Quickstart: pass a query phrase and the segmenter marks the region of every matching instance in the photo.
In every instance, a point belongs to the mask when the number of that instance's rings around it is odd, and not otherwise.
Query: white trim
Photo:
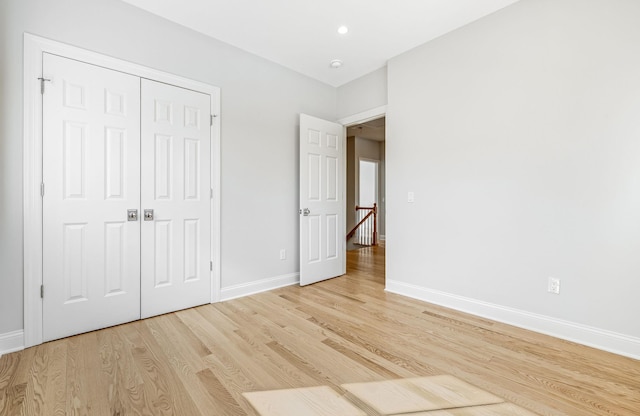
[[[3,334],[0,334],[0,358],[3,354],[7,354],[13,352],[20,351],[24,349],[24,333],[22,330],[18,330]]]
[[[386,236],[384,235],[380,235],[379,238],[380,241],[386,241]]]
[[[211,132],[212,187],[213,191],[212,212],[212,259],[213,263],[211,301],[216,303],[220,298],[220,188],[220,88],[207,84],[149,68],[30,34],[24,33],[24,114],[23,181],[24,191],[23,206],[24,222],[23,226],[24,236],[24,345],[28,347],[42,343],[42,301],[40,297],[40,287],[42,280],[42,201],[40,193],[40,185],[42,181],[42,103],[38,78],[47,76],[42,71],[43,52],[74,59],[141,77],[204,93],[211,95],[211,109],[215,117]]]
[[[338,122],[346,127],[348,127],[352,125],[364,123],[381,117],[386,115],[387,111],[387,104],[382,106],[378,107],[356,114],[339,119]]]
[[[640,359],[640,338],[634,337],[555,318],[477,300],[401,282],[387,279],[385,291],[394,293],[468,313],[555,337],[636,359]]]
[[[285,275],[262,279],[260,280],[232,286],[226,288],[222,288],[221,293],[221,301],[227,301],[233,299],[251,295],[271,290],[287,286],[299,284],[299,272]]]
[[[42,279],[42,223],[43,215],[40,188],[42,177],[42,100],[38,99],[40,86],[38,81],[34,79],[42,76],[42,54],[44,47],[35,37],[25,34],[24,41],[24,74],[23,78],[24,88],[24,103],[23,180],[23,217],[24,293],[24,341],[25,347],[43,343],[42,318],[42,301],[39,296]]]
[[[342,215],[341,228],[346,234],[347,212],[347,140],[347,127],[343,125],[342,130],[343,134],[342,139],[342,158],[343,160],[340,173],[343,177],[342,190]],[[347,262],[347,253],[348,243],[345,238],[341,238],[342,250],[341,269],[342,275],[346,274]]]

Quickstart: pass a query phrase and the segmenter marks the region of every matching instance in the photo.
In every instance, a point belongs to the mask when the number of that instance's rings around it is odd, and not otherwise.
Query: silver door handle
[[[310,214],[310,210],[308,208],[304,208],[299,210],[299,214],[302,214],[304,216],[308,216]]]
[[[145,209],[144,212],[144,221],[153,221],[154,219],[154,210],[152,209]]]
[[[138,219],[138,210],[136,209],[131,209],[127,210],[127,217],[128,221],[137,221]]]

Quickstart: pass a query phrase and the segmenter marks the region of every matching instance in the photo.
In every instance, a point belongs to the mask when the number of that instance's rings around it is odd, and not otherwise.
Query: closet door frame
[[[170,74],[41,37],[25,32],[24,39],[24,50],[23,89],[24,93],[23,136],[23,213],[24,321],[24,348],[43,343],[43,307],[41,293],[43,270],[43,215],[42,194],[43,190],[42,111],[41,78],[47,78],[43,71],[43,53],[49,53],[137,76],[208,94],[211,98],[212,123],[211,128],[211,186],[212,190],[211,213],[211,257],[212,261],[211,282],[211,303],[219,302],[220,298],[220,118],[220,91],[219,87]],[[44,86],[46,92],[46,80]]]

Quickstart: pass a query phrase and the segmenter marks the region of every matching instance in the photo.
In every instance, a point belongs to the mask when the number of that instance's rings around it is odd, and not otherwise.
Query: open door
[[[344,130],[342,125],[306,115],[300,113],[300,272],[300,285],[306,285],[338,276],[346,273],[345,250],[345,210],[344,195],[345,173],[345,151]]]

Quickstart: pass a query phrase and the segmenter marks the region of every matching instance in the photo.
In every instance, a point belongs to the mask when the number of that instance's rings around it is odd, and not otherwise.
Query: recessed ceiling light
[[[330,67],[334,69],[340,68],[343,64],[343,62],[342,61],[338,59],[335,59],[330,62]]]
[[[347,33],[348,33],[349,30],[347,26],[342,25],[342,26],[339,27],[337,31],[338,31],[339,34],[343,35]]]

